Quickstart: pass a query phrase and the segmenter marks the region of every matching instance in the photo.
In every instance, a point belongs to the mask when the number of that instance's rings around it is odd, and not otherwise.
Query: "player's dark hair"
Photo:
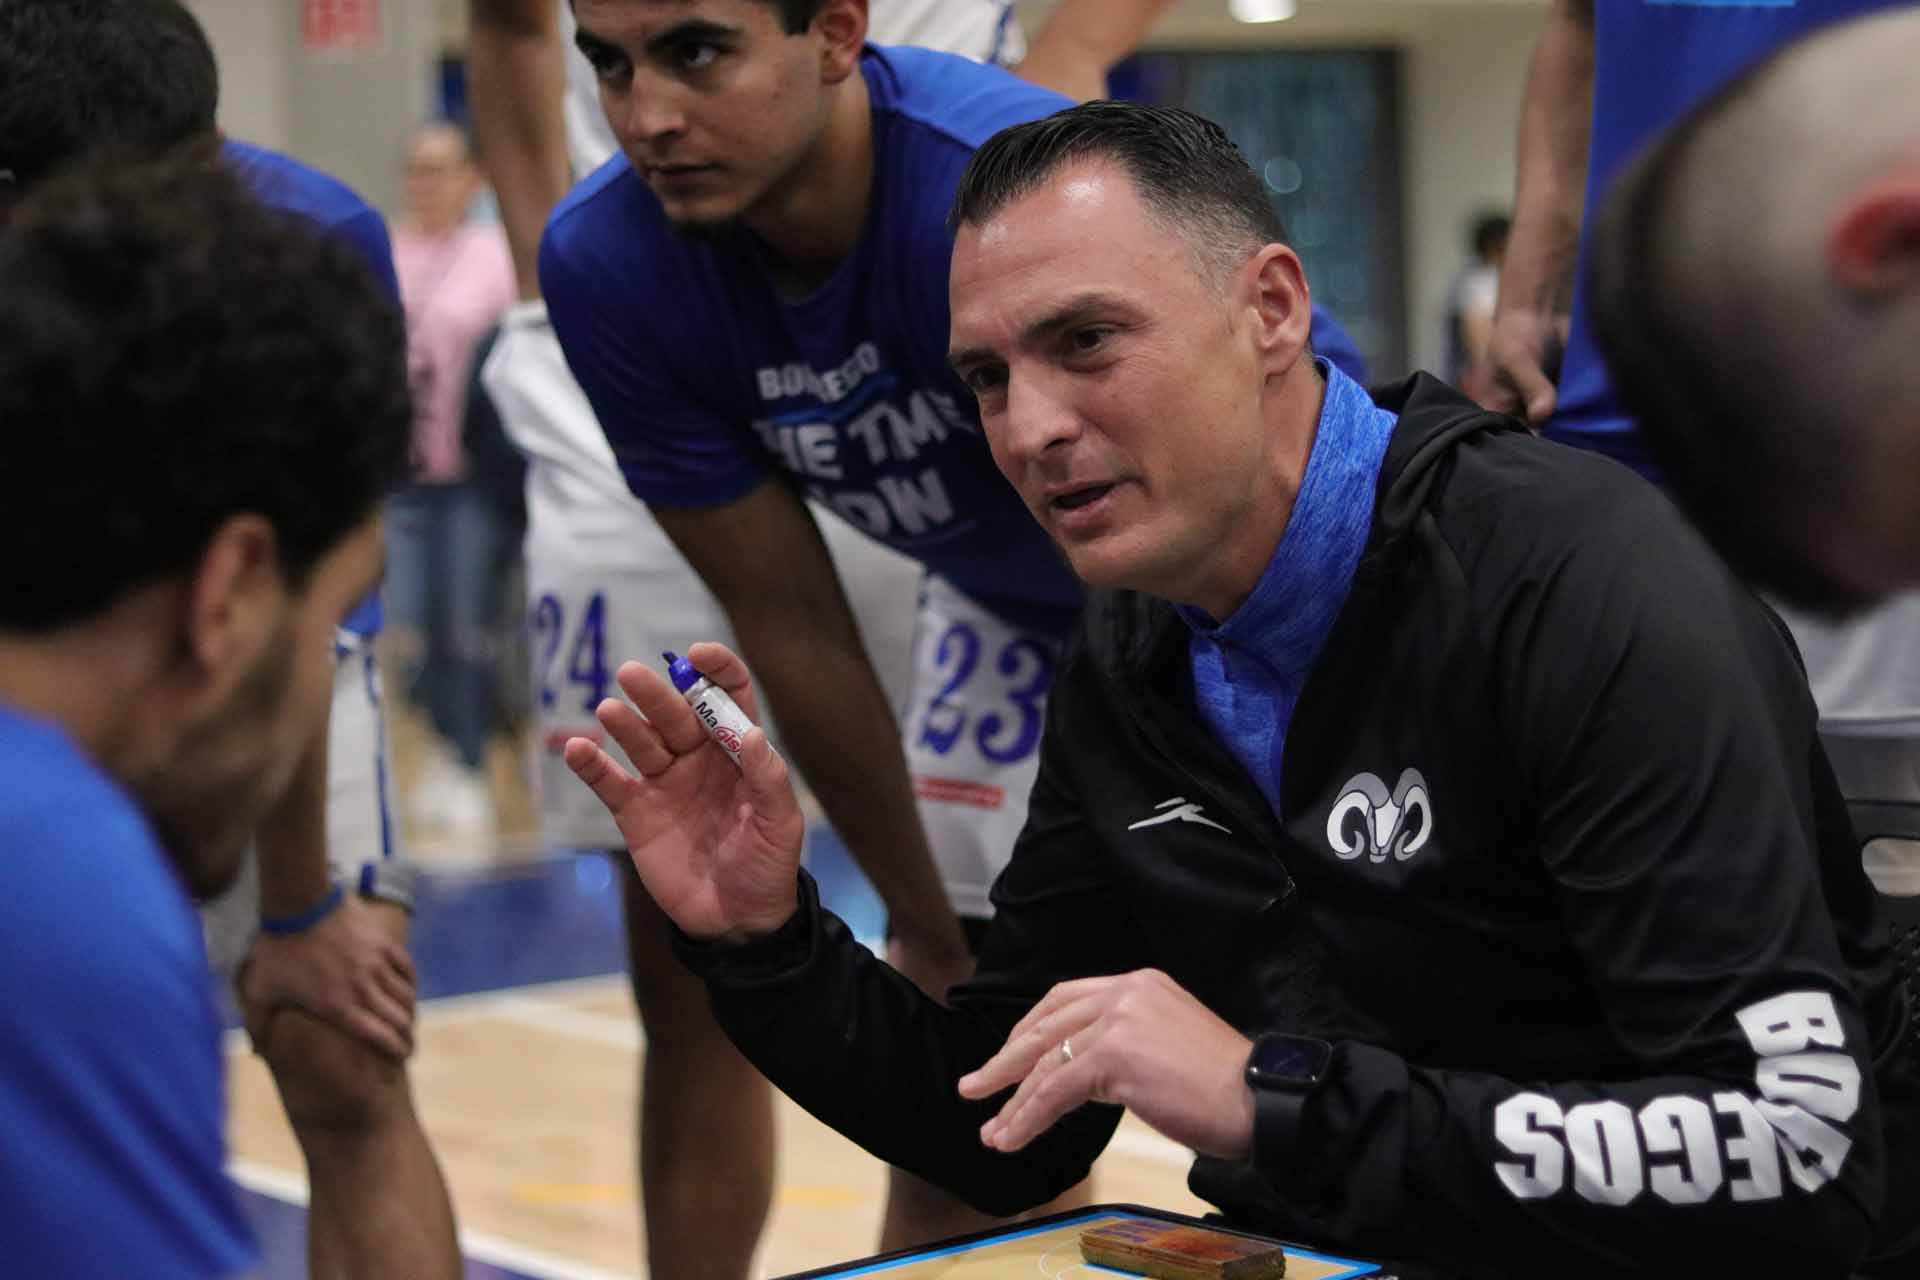
[[[0,180],[24,189],[81,152],[106,143],[122,148],[160,150],[214,131],[219,80],[213,52],[197,19],[176,0],[0,0]]]
[[[825,0],[762,0],[771,4],[780,11],[784,31],[791,36],[806,30],[820,11]]]
[[[1285,230],[1263,183],[1221,127],[1204,117],[1176,108],[1098,100],[1066,109],[1048,117],[1001,130],[976,151],[959,184],[949,219],[954,226],[981,224],[1036,188],[1060,167],[1079,160],[1104,159],[1117,163],[1128,173],[1146,204],[1172,226],[1187,234],[1209,259],[1232,252],[1236,259],[1262,245],[1286,242]]]
[[[1742,72],[1625,165],[1609,190],[1594,228],[1588,282],[1595,333],[1623,403],[1636,417],[1641,435],[1679,503],[1738,574],[1800,606],[1832,613],[1853,611],[1867,604],[1829,581],[1783,532],[1786,514],[1832,501],[1844,484],[1837,476],[1857,462],[1819,444],[1780,407],[1778,372],[1738,358],[1739,335],[1709,332],[1688,318],[1685,253],[1661,248],[1702,137],[1765,81],[1790,46]]]
[[[818,14],[825,0],[758,0],[778,10],[781,16],[783,29],[788,35],[796,35],[806,30]],[[573,5],[576,0],[569,0],[569,6]]]
[[[219,525],[238,514],[258,513],[276,529],[281,572],[296,590],[319,559],[366,519],[404,475],[411,417],[401,318],[354,250],[319,234],[310,222],[260,205],[222,164],[211,142],[156,161],[103,153],[29,193],[0,237],[0,544],[0,627],[37,632],[93,615],[130,588],[191,570]]]

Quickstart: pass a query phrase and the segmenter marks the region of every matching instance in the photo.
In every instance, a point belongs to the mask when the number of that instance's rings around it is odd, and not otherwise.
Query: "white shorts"
[[[962,916],[984,918],[993,914],[987,891],[1007,862],[1025,819],[1037,768],[1046,701],[1060,654],[1058,639],[1014,627],[937,576],[927,575],[918,611],[912,700],[902,720],[903,742],[923,822],[953,908]]]
[[[372,638],[342,630],[336,635],[334,688],[329,714],[326,838],[330,880],[350,891],[410,903],[410,875],[401,859],[400,834],[390,810],[390,780],[381,681]],[[236,884],[201,908],[211,964],[221,979],[230,981],[257,933],[260,907],[256,848],[249,849]]]
[[[664,649],[680,651],[699,639],[733,643],[724,613],[641,503],[629,493],[583,391],[574,383],[541,306],[525,303],[511,312],[482,376],[508,433],[529,459],[526,557],[535,702],[540,724],[534,771],[544,840],[565,847],[620,847],[621,836],[597,799],[567,769],[561,753],[570,736],[603,737],[592,712],[601,697],[618,694],[611,673],[629,657],[653,663]],[[1052,642],[1018,632],[912,562],[816,507],[815,512],[873,664],[898,719],[929,840],[955,910],[973,917],[991,914],[986,890],[1010,855],[1032,785],[1045,691],[1057,655]]]

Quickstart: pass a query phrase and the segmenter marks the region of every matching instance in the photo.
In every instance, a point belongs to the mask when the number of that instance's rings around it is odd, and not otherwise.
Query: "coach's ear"
[[[1833,276],[1842,287],[1859,295],[1884,296],[1920,289],[1920,172],[1878,183],[1848,203],[1834,225],[1827,244],[1827,260]]]
[[[279,633],[287,599],[276,531],[265,517],[251,513],[232,516],[220,524],[209,538],[189,583],[184,620],[184,660],[197,669],[196,675],[209,690],[222,692],[252,668],[263,649]]]
[[[1273,243],[1262,247],[1242,269],[1240,283],[1250,304],[1255,323],[1254,334],[1262,363],[1270,375],[1284,375],[1296,364],[1309,345],[1312,319],[1310,293],[1303,266],[1295,252],[1285,244]]]

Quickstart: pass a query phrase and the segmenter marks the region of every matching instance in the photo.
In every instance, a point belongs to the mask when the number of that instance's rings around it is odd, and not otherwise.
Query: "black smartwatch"
[[[1252,1092],[1255,1105],[1253,1152],[1256,1163],[1262,1162],[1262,1155],[1284,1159],[1294,1148],[1301,1108],[1328,1075],[1334,1046],[1323,1039],[1273,1032],[1256,1040],[1245,1067],[1245,1079]]]

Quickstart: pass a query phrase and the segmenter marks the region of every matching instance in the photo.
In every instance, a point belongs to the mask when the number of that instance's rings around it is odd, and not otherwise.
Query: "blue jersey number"
[[[613,684],[606,664],[605,593],[595,592],[580,617],[568,654],[566,677],[568,684],[586,691],[580,705],[586,714],[592,717],[599,703],[609,695]],[[560,697],[552,682],[556,660],[568,632],[564,606],[558,597],[548,593],[538,600],[529,623],[542,644],[539,668],[539,699],[543,709],[551,710]]]
[[[1044,719],[1044,702],[1052,679],[1054,659],[1050,647],[1030,638],[1016,637],[1005,644],[995,658],[993,667],[1010,685],[1003,695],[1018,713],[1013,719],[996,711],[979,716],[973,727],[975,744],[986,759],[998,764],[1012,764],[1030,755],[1038,743]],[[936,646],[935,665],[946,681],[927,703],[918,742],[943,757],[967,734],[969,719],[964,692],[979,667],[983,646],[979,632],[966,622],[955,622],[942,634]]]

